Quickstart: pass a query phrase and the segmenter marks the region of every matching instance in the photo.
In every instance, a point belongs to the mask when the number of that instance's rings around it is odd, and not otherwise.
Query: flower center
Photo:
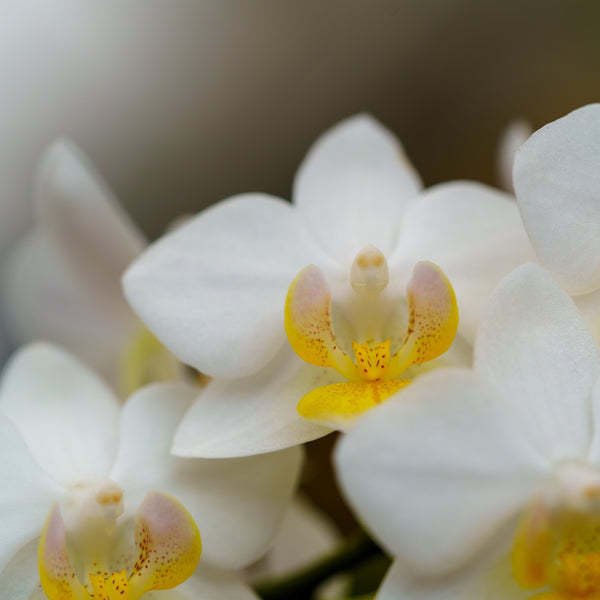
[[[101,575],[90,574],[90,578],[93,590],[92,597],[95,600],[128,600],[129,596],[129,583],[126,574],[126,570],[113,573],[108,577]]]
[[[387,262],[385,257],[381,251],[373,245],[370,245],[365,247],[358,253],[351,266],[350,279],[352,287],[358,294],[369,296],[374,296],[381,292],[387,286],[389,279],[389,272]]]
[[[201,542],[198,530],[190,514],[175,498],[163,492],[155,491],[147,494],[137,511],[135,522],[135,550],[129,542],[97,528],[95,536],[90,537],[91,529],[83,536],[79,535],[79,543],[74,545],[72,532],[67,546],[67,531],[60,509],[55,504],[48,517],[40,537],[38,560],[41,586],[49,600],[136,600],[149,591],[172,589],[190,577],[195,570],[201,554]],[[122,494],[106,485],[96,496],[97,503],[102,506],[111,506],[122,501]],[[78,562],[95,566],[85,570],[85,578],[79,578],[73,568],[70,556],[76,556]],[[98,552],[104,555],[108,548],[113,552],[98,558]],[[81,540],[87,536],[87,545],[81,545]],[[129,528],[122,528],[123,533],[129,533]]]
[[[285,310],[285,327],[290,344],[299,357],[311,364],[334,369],[349,381],[315,389],[300,400],[297,409],[302,416],[328,425],[341,426],[362,412],[385,400],[411,381],[399,378],[408,367],[433,360],[450,347],[458,326],[458,311],[453,289],[443,272],[435,264],[423,261],[415,266],[406,294],[409,309],[408,330],[403,338],[398,336],[394,341],[400,348],[392,357],[390,350],[391,339],[377,345],[352,342],[357,364],[343,351],[333,331],[330,287],[319,268],[311,265],[302,270],[289,287]],[[352,287],[360,293],[375,294],[384,289],[388,282],[387,265],[382,254],[374,246],[361,250],[354,264],[351,279]],[[366,302],[374,310],[378,310],[377,302]]]
[[[587,466],[576,463],[569,463],[560,467],[557,476],[558,487],[543,498],[538,499],[523,516],[516,534],[512,554],[513,573],[518,583],[526,589],[551,588],[556,594],[547,597],[565,600],[591,600],[600,597],[600,479],[599,474]]]
[[[390,339],[385,342],[371,347],[365,344],[359,344],[353,341],[352,344],[356,359],[356,366],[362,377],[368,381],[379,381],[384,378],[389,366],[391,356],[390,353]]]

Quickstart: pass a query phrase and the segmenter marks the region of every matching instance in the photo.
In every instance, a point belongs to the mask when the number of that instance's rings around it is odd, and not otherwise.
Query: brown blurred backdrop
[[[194,212],[237,191],[263,191],[289,198],[294,171],[310,143],[331,124],[358,111],[370,111],[398,134],[427,184],[453,178],[473,178],[494,184],[495,148],[501,129],[516,116],[526,117],[536,127],[600,96],[600,3],[596,0],[301,0],[189,0],[121,0],[98,3],[75,0],[6,0],[0,9],[0,107],[0,248],[24,225],[31,198],[31,179],[40,151],[56,135],[69,135],[90,155],[118,195],[152,238],[159,234],[167,222],[182,212]],[[7,211],[23,215],[8,224]]]

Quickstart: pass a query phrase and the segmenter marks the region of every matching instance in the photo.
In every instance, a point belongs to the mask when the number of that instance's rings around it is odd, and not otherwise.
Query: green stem
[[[254,587],[256,592],[263,600],[308,600],[313,597],[314,592],[317,587],[334,575],[348,571],[367,559],[382,553],[380,549],[364,532],[360,533],[350,538],[337,550],[321,559],[288,575],[261,583]]]

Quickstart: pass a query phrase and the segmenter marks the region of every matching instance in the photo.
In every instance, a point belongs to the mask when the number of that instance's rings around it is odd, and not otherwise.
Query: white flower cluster
[[[177,225],[149,246],[81,152],[69,141],[56,142],[42,159],[36,186],[34,227],[5,261],[1,291],[2,319],[16,343],[34,342],[12,355],[0,380],[0,515],[0,597],[18,600],[252,599],[258,596],[232,572],[256,561],[267,551],[295,491],[302,462],[301,444],[341,429],[334,462],[343,492],[358,519],[395,560],[377,593],[377,600],[592,600],[600,597],[600,347],[600,106],[590,104],[535,132],[515,154],[512,183],[515,195],[461,180],[424,189],[396,138],[369,115],[354,116],[326,132],[309,151],[294,180],[292,203],[259,192],[232,197]],[[503,173],[515,145],[513,138],[502,158]]]

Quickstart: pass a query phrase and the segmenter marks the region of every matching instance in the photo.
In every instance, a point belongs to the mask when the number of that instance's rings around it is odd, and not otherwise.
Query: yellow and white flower
[[[223,457],[247,455],[284,448],[324,435],[330,430],[301,418],[295,410],[299,399],[315,388],[344,381],[336,371],[302,363],[287,346],[283,315],[288,288],[298,273],[311,263],[319,267],[332,290],[333,317],[336,334],[360,344],[368,343],[368,321],[397,320],[394,331],[407,326],[408,310],[405,291],[416,262],[428,259],[442,268],[456,291],[461,320],[455,351],[465,361],[483,306],[497,279],[532,256],[515,204],[506,195],[477,184],[459,182],[435,187],[421,194],[421,183],[396,139],[370,116],[359,115],[342,122],[319,139],[307,155],[295,178],[293,204],[264,194],[246,194],[229,199],[203,212],[178,230],[153,243],[125,273],[124,286],[127,297],[146,325],[180,360],[215,378],[184,418],[175,438],[174,452],[183,456]],[[373,251],[385,269],[376,266],[373,281],[367,268],[352,269]],[[378,344],[393,336],[383,332]]]
[[[597,411],[600,389],[600,351],[571,298],[545,270],[530,263],[519,268],[499,283],[476,339],[474,370],[442,369],[421,378],[401,395],[369,413],[342,440],[336,456],[341,485],[357,514],[397,559],[383,584],[377,600],[399,598],[410,600],[522,600],[536,598],[547,600],[590,600],[600,595],[600,431]]]
[[[123,406],[103,382],[63,351],[42,343],[23,349],[8,364],[0,386],[0,443],[2,450],[0,508],[2,515],[0,558],[0,597],[25,600],[40,587],[36,564],[38,540],[42,533],[39,557],[43,583],[50,600],[63,600],[63,596],[52,596],[52,590],[71,589],[66,598],[84,599],[105,580],[96,576],[116,577],[122,585],[140,570],[135,560],[149,550],[140,529],[144,523],[155,530],[154,541],[172,543],[160,532],[167,518],[176,536],[187,550],[165,571],[157,562],[154,566],[160,580],[182,581],[181,560],[189,565],[199,549],[194,528],[198,527],[202,540],[202,559],[196,575],[174,599],[192,598],[203,589],[204,598],[219,597],[221,582],[232,598],[252,598],[252,594],[221,569],[237,569],[257,560],[266,550],[297,481],[301,456],[297,448],[278,453],[234,460],[210,461],[199,459],[181,460],[168,453],[176,426],[198,390],[180,383],[158,383],[139,390]],[[131,598],[157,587],[153,584],[131,584]],[[137,550],[132,547],[137,523]],[[64,556],[65,536],[69,560]]]

